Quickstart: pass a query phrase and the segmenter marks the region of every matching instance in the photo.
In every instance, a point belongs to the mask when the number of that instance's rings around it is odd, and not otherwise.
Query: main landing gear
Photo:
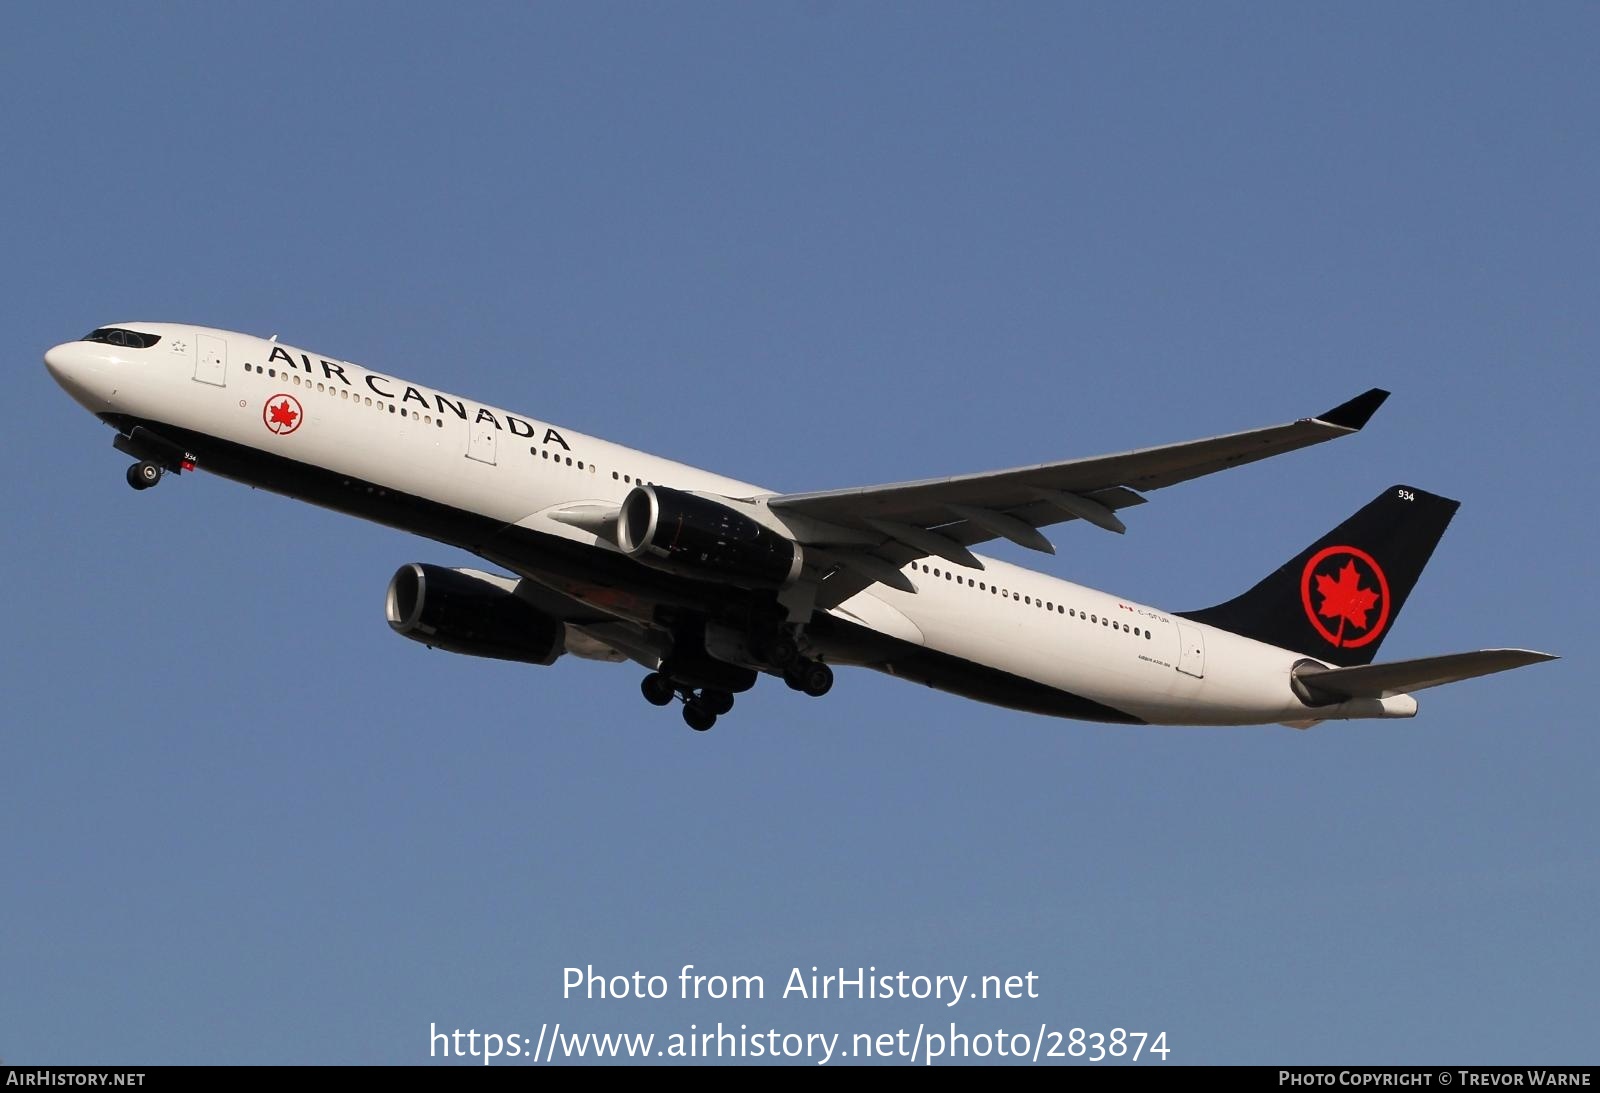
[[[676,698],[681,698],[684,703],[683,716],[688,726],[696,731],[704,732],[713,727],[718,716],[728,713],[734,706],[734,695],[729,691],[712,688],[693,689],[683,686],[664,674],[657,672],[645,677],[641,684],[641,691],[646,700],[656,706],[666,706]]]
[[[707,731],[715,725],[717,718],[730,712],[734,704],[734,695],[729,691],[710,687],[692,688],[659,671],[645,677],[641,683],[641,692],[646,701],[656,706],[667,706],[676,699],[683,702],[682,716],[689,727],[699,732]],[[818,698],[828,693],[833,684],[834,675],[830,667],[822,662],[801,657],[783,671],[783,678],[790,688]]]
[[[783,678],[789,687],[813,697],[821,697],[830,691],[833,684],[833,672],[829,666],[819,661],[802,658],[783,671]]]
[[[163,469],[159,464],[146,460],[142,460],[129,466],[126,473],[126,480],[131,487],[137,490],[144,490],[155,486],[160,480],[163,475]]]
[[[760,646],[760,651],[769,669],[780,675],[790,688],[814,697],[820,697],[828,693],[833,684],[833,672],[827,665],[801,653],[801,627],[787,627],[770,635]]]

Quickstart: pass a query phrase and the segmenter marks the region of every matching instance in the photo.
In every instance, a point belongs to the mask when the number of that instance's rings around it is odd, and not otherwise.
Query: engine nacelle
[[[800,576],[804,553],[797,543],[731,507],[703,497],[657,485],[637,485],[624,499],[616,529],[617,542],[623,552],[641,563],[676,574],[748,588],[782,588]]]
[[[461,654],[542,665],[550,665],[564,653],[564,624],[542,613],[515,594],[518,580],[465,569],[453,569],[415,562],[401,567],[389,582],[386,598],[386,614],[390,627],[403,636],[429,646]]]

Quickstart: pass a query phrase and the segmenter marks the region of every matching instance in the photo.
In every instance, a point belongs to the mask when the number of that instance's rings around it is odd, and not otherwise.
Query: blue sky
[[[345,6],[33,6],[14,12],[0,50],[9,417],[6,792],[0,795],[0,1057],[13,1062],[424,1062],[429,1024],[530,1035],[559,1020],[571,1031],[684,1031],[692,1022],[847,1034],[929,1025],[1166,1030],[1174,1062],[1595,1062],[1597,857],[1592,423],[1600,333],[1600,92],[1592,5],[1013,5]],[[1063,527],[1047,571],[1176,610],[1206,605],[1245,587],[1395,481],[1458,497],[1464,505],[1383,651],[1390,658],[1511,644],[1560,652],[1564,661],[1425,694],[1415,721],[1235,730],[1130,729],[1030,718],[853,671],[821,702],[762,685],[708,735],[639,700],[636,668],[564,661],[549,670],[478,662],[401,641],[381,621],[384,583],[401,562],[466,562],[448,549],[199,474],[136,495],[105,430],[53,386],[41,352],[94,326],[142,317],[257,332],[780,489],[818,489],[1002,467],[1164,442],[1306,416],[1376,384],[1396,393],[1362,436],[1156,494],[1121,537]],[[774,999],[792,966],[1039,976],[1039,999],[962,1005]],[[562,1000],[565,966],[673,976],[682,965],[767,978],[767,1000],[736,1004]]]

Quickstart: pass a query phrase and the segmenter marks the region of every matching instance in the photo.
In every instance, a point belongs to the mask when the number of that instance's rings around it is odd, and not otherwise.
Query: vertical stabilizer
[[[1370,664],[1460,503],[1411,487],[1397,484],[1240,596],[1204,610],[1181,613],[1184,617],[1342,666]]]

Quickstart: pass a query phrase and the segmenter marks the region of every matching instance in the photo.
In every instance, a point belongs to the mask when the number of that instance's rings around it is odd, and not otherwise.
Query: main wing
[[[776,495],[759,498],[819,562],[832,564],[819,592],[818,607],[834,606],[876,581],[914,592],[900,568],[918,557],[936,556],[966,568],[983,568],[968,546],[1000,538],[1052,554],[1055,548],[1037,529],[1076,518],[1118,533],[1126,529],[1117,511],[1145,502],[1142,493],[1359,432],[1390,394],[1376,387],[1324,413],[1284,424],[1145,449],[970,475],[818,492]]]

